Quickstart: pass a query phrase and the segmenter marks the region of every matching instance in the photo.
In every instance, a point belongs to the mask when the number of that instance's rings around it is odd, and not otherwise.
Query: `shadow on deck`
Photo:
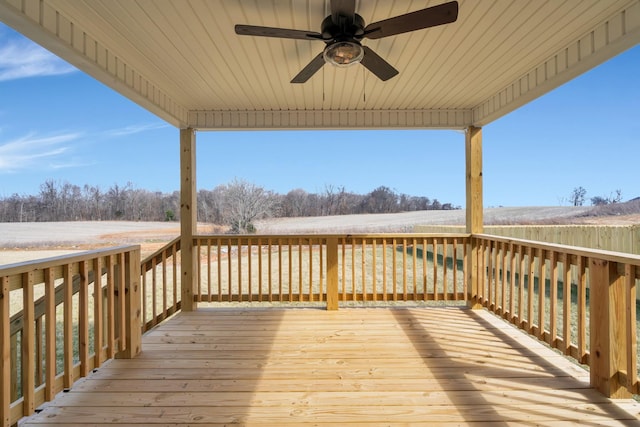
[[[132,360],[112,360],[46,405],[40,413],[25,420],[22,425],[106,426],[113,425],[290,425],[450,425],[498,426],[503,425],[636,425],[640,420],[640,404],[630,400],[611,401],[589,387],[588,372],[489,313],[461,308],[350,308],[337,311],[290,308],[202,308],[195,312],[181,313],[143,336],[143,354]]]

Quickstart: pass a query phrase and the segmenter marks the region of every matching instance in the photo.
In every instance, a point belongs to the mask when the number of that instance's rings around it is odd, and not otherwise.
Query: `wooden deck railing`
[[[590,366],[591,384],[609,396],[622,397],[630,393],[636,394],[640,392],[637,373],[638,361],[636,315],[637,308],[636,287],[640,282],[640,256],[604,251],[485,235],[473,235],[472,242],[478,249],[477,272],[479,292],[469,297],[478,301],[486,308],[582,363]]]
[[[142,332],[147,331],[181,309],[180,265],[180,238],[176,238],[141,262],[142,305],[141,309],[142,317]]]
[[[2,381],[0,414],[3,426],[14,425],[21,417],[31,415],[39,405],[50,400],[59,392],[72,386],[74,382],[111,357],[131,357],[140,351],[140,320],[136,312],[139,305],[139,279],[140,257],[139,246],[130,246],[9,265],[0,266],[0,317],[2,321],[0,336],[0,366]]]
[[[194,240],[201,261],[197,276],[196,301],[211,301],[327,302],[331,305],[339,301],[371,301],[464,300],[466,293],[466,278],[462,272],[467,253],[467,235],[461,234],[444,235],[410,234],[395,235],[383,234],[379,235],[233,236],[196,236]]]
[[[637,371],[636,287],[640,282],[640,256],[484,235],[454,234],[377,234],[369,235],[288,235],[256,236],[202,235],[193,237],[199,267],[195,273],[194,301],[214,302],[317,302],[336,310],[340,302],[357,301],[463,301],[486,308],[590,368],[592,385],[608,396],[619,397],[640,392]],[[141,262],[138,247],[117,248],[0,267],[0,316],[4,320],[0,336],[0,362],[3,384],[0,394],[2,425],[11,425],[110,357],[129,357],[139,352],[140,334],[181,309],[180,239],[175,240]]]

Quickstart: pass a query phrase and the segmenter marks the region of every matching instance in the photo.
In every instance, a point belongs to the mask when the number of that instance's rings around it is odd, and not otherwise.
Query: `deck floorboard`
[[[463,308],[347,308],[332,312],[317,309],[279,308],[202,308],[193,313],[180,313],[143,336],[143,353],[133,360],[112,360],[44,406],[41,412],[23,421],[22,426],[183,426],[262,425],[285,426],[336,425],[363,426],[384,425],[491,426],[550,425],[559,426],[588,425],[640,425],[640,404],[632,400],[613,401],[590,389],[588,372],[486,311],[474,311]]]

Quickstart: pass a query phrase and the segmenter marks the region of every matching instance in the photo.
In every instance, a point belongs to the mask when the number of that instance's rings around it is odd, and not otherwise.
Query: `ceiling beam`
[[[200,130],[267,129],[375,129],[379,128],[416,129],[463,129],[470,124],[472,114],[471,110],[464,110],[366,110],[348,111],[326,110],[276,111],[192,111],[189,115],[189,126]]]

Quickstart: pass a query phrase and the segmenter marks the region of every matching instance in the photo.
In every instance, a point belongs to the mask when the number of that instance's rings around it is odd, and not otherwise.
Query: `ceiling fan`
[[[290,83],[304,83],[310,78],[327,62],[340,67],[344,67],[360,63],[384,82],[397,75],[398,71],[370,48],[361,44],[362,38],[376,39],[455,22],[458,14],[458,3],[453,1],[380,21],[365,26],[363,18],[355,12],[355,0],[331,0],[331,14],[322,21],[320,32],[247,25],[235,25],[235,33],[242,35],[310,40],[318,40],[326,43],[325,49],[319,54],[292,79]]]

